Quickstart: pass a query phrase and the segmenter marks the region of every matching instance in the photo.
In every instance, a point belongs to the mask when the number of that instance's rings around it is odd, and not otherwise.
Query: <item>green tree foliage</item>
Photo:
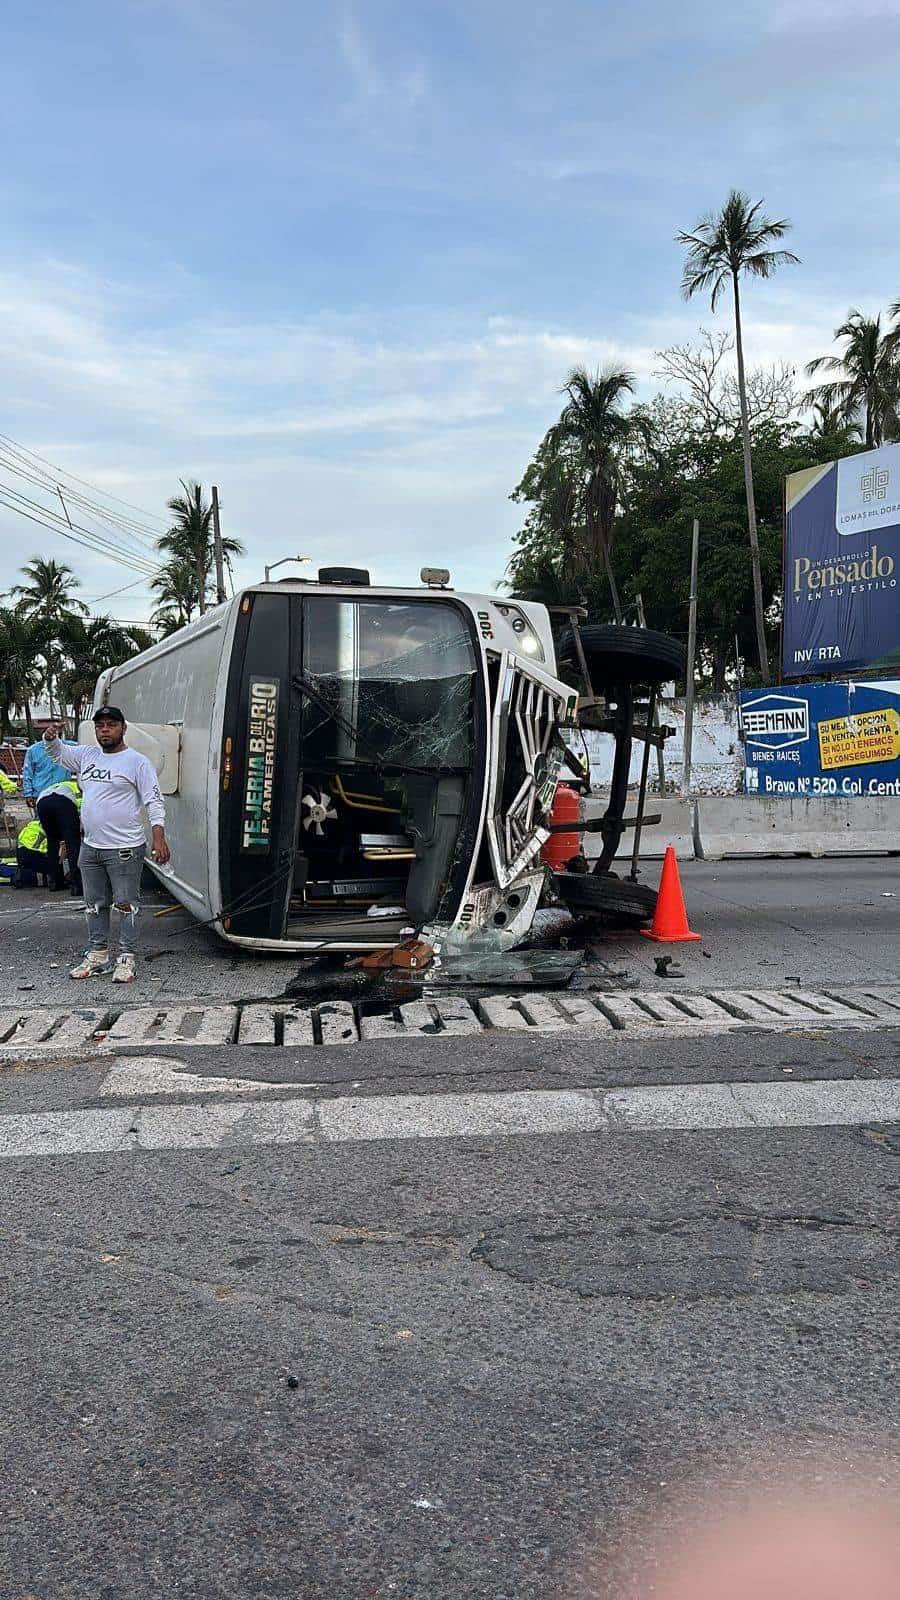
[[[634,470],[629,512],[617,534],[614,557],[621,586],[627,595],[641,593],[647,617],[655,627],[686,636],[689,593],[691,532],[695,516],[700,525],[698,612],[698,651],[702,675],[717,692],[724,687],[727,666],[735,660],[735,643],[743,661],[757,657],[751,557],[746,537],[746,509],[742,446],[740,438],[697,432],[666,443],[658,441]],[[793,423],[764,426],[753,435],[761,584],[769,645],[776,643],[782,581],[783,485],[785,474],[853,452],[856,447],[843,430],[819,437]],[[661,401],[657,411],[672,403]]]
[[[511,498],[530,507],[524,526],[516,540],[518,548],[508,570],[508,580],[521,597],[552,595],[551,603],[571,603],[589,593],[594,604],[601,606],[605,572],[617,616],[621,612],[611,555],[618,514],[626,502],[629,456],[649,445],[652,430],[642,408],[623,409],[622,401],[633,391],[634,379],[626,370],[607,369],[592,376],[585,368],[573,368],[562,391],[567,398],[558,422],[549,429]]]
[[[214,563],[213,525],[212,504],[205,499],[200,482],[180,480],[182,493],[171,498],[166,504],[173,517],[171,528],[157,540],[157,548],[167,557],[159,573],[151,582],[160,602],[152,619],[166,633],[188,622],[195,612],[202,614],[207,608]],[[225,559],[245,553],[242,545],[237,539],[224,537],[221,542]]]
[[[632,447],[649,442],[649,427],[640,409],[622,410],[623,400],[634,391],[634,375],[623,369],[607,368],[593,376],[583,367],[575,367],[570,373],[563,390],[567,399],[558,422],[550,429],[546,439],[559,493],[578,507],[574,525],[579,531],[582,548],[571,553],[578,566],[589,569],[596,561],[604,567],[609,579],[616,615],[621,613],[610,557],[617,510],[624,499],[627,455]]]
[[[780,266],[797,263],[799,258],[787,250],[771,248],[786,235],[790,225],[786,219],[773,220],[762,214],[762,200],[752,204],[747,194],[732,189],[721,211],[701,218],[692,232],[681,232],[675,237],[687,250],[681,291],[688,300],[698,293],[708,293],[713,312],[722,293],[728,288],[732,290],[745,491],[755,609],[756,642],[760,671],[765,679],[768,675],[760,549],[758,535],[741,317],[740,284],[741,277],[770,278]]]
[[[146,629],[115,624],[106,616],[89,617],[85,607],[73,594],[79,583],[70,567],[36,556],[21,570],[26,581],[11,592],[19,597],[14,608],[0,608],[0,737],[9,732],[13,718],[21,712],[29,739],[33,738],[32,704],[39,695],[46,694],[52,711],[72,711],[77,722],[90,702],[98,676],[110,667],[121,663],[154,642]]]
[[[75,596],[74,592],[81,584],[69,565],[36,556],[21,571],[27,582],[13,586],[11,593],[19,596],[16,608],[25,616],[41,620],[44,624],[44,667],[43,686],[46,690],[52,715],[54,708],[54,694],[57,666],[56,638],[61,621],[72,615],[86,613],[86,607]]]
[[[158,603],[151,615],[151,621],[158,630],[166,636],[188,623],[198,603],[197,573],[195,567],[176,557],[171,557],[151,581],[151,587],[156,594]]]
[[[76,726],[91,704],[97,678],[103,672],[127,660],[140,651],[149,647],[153,640],[149,632],[141,628],[118,625],[104,615],[87,619],[71,614],[60,622],[58,642],[64,662],[59,681],[61,698],[71,709]]]
[[[845,425],[852,426],[860,421],[867,450],[900,439],[900,301],[889,309],[896,326],[883,330],[880,315],[867,319],[859,310],[851,309],[845,320],[835,331],[835,340],[844,342],[840,355],[827,355],[816,358],[805,368],[809,376],[825,373],[835,374],[830,382],[822,384],[812,392],[816,402]]]
[[[33,731],[31,706],[42,686],[44,670],[41,665],[41,656],[47,650],[48,628],[45,619],[27,613],[17,608],[0,608],[0,737],[8,734],[13,716],[23,713],[29,741],[33,738]]]
[[[758,659],[751,560],[748,542],[740,401],[724,361],[728,345],[701,335],[700,342],[660,353],[660,374],[679,385],[678,395],[658,395],[642,413],[642,439],[622,454],[617,509],[610,544],[614,574],[626,614],[634,617],[639,594],[650,626],[686,635],[692,520],[700,522],[700,581],[698,601],[699,677],[720,691],[735,660],[735,638],[742,661]],[[552,604],[581,603],[598,619],[609,615],[609,591],[604,573],[587,539],[575,461],[556,452],[551,428],[511,497],[528,508],[507,572],[507,586],[519,596]],[[826,409],[817,412],[809,429],[797,417],[804,401],[780,368],[747,373],[763,603],[768,649],[777,643],[782,578],[783,478],[788,473],[859,450],[858,432]],[[760,675],[743,670],[748,681]]]

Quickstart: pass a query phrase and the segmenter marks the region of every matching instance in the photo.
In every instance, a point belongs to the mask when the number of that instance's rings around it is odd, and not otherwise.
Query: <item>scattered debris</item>
[[[347,970],[360,969],[367,973],[379,973],[388,969],[413,970],[420,971],[430,966],[434,959],[434,947],[426,941],[418,938],[410,938],[389,949],[372,952],[362,957],[351,958],[344,964]]]
[[[299,1389],[299,1379],[293,1374],[287,1376],[286,1381],[287,1387],[293,1390]]]
[[[439,965],[429,980],[430,985],[456,987],[479,986],[515,989],[521,987],[560,988],[567,986],[576,971],[584,962],[584,950],[548,950],[540,948],[529,948],[498,950],[472,939],[466,946],[442,952]]]
[[[674,964],[674,958],[669,955],[654,957],[655,970],[657,977],[677,979],[685,976],[683,969]]]

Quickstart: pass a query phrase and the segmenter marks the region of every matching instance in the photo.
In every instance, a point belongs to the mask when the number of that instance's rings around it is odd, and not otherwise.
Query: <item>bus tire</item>
[[[580,628],[583,650],[594,687],[621,683],[656,685],[679,678],[684,672],[684,651],[680,641],[660,631],[609,624],[587,624]],[[568,626],[560,637],[559,661],[571,669],[578,670],[578,658],[573,630]]]
[[[555,873],[550,882],[573,917],[582,918],[618,917],[641,923],[651,920],[656,909],[657,891],[649,886],[607,873],[602,874],[565,871]]]

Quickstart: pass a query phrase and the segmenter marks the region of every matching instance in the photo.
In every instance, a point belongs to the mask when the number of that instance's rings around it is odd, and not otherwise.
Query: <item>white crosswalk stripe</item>
[[[605,1089],[538,1090],[334,1098],[230,1099],[167,1105],[121,1104],[93,1109],[29,1113],[0,1117],[0,1159],[96,1155],[137,1155],[169,1150],[241,1150],[273,1145],[326,1145],[349,1142],[574,1134],[618,1135],[638,1131],[648,1132],[853,1126],[894,1121],[900,1116],[900,1080],[853,1080],[802,1082],[710,1083],[679,1085],[655,1084]]]

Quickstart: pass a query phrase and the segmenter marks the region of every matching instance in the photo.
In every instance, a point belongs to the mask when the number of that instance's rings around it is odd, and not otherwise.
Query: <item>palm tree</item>
[[[83,711],[91,704],[98,676],[109,668],[121,664],[154,641],[144,629],[119,626],[104,614],[86,620],[73,615],[63,620],[59,629],[59,645],[67,661],[60,674],[61,693],[72,707],[76,726],[81,719]]]
[[[756,519],[742,332],[739,282],[741,275],[769,279],[780,266],[797,263],[799,258],[790,251],[770,247],[784,237],[790,226],[786,219],[774,220],[761,214],[762,200],[752,205],[748,195],[732,189],[720,213],[704,216],[690,233],[682,232],[675,237],[687,250],[681,289],[686,300],[699,292],[709,291],[713,310],[729,282],[732,289],[745,482],[759,666],[765,683],[769,674],[759,548]]]
[[[129,624],[123,628],[124,637],[130,642],[132,654],[140,653],[152,647],[156,641],[151,630],[136,624]]]
[[[45,647],[47,626],[43,619],[26,615],[18,608],[0,608],[0,733],[4,734],[8,731],[11,713],[21,709],[24,715],[29,743],[35,738],[30,704],[40,689],[42,673],[37,660]]]
[[[565,606],[582,604],[583,600],[577,581],[563,572],[548,554],[514,556],[507,566],[507,577],[498,585],[508,592],[512,598],[539,602],[547,606]]]
[[[204,499],[200,482],[180,480],[183,493],[170,499],[167,504],[175,519],[171,528],[157,540],[157,548],[167,553],[171,562],[177,562],[180,568],[190,573],[192,578],[192,595],[184,621],[188,620],[196,606],[202,615],[206,610],[209,579],[214,560],[212,505]],[[242,555],[244,551],[240,541],[228,537],[221,539],[224,556]],[[182,610],[180,603],[176,610]]]
[[[626,412],[621,409],[622,399],[633,392],[635,380],[629,371],[609,367],[592,376],[584,367],[572,369],[562,391],[569,398],[556,425],[548,431],[547,442],[553,453],[569,453],[577,477],[589,556],[604,565],[618,622],[623,617],[611,561],[611,546],[616,509],[624,498],[626,457],[633,446],[649,443],[650,431],[648,419],[639,407]]]
[[[197,601],[196,567],[173,556],[152,580],[150,586],[157,595],[158,603],[150,618],[151,622],[166,635],[184,626],[190,619]]]
[[[806,366],[807,376],[828,372],[841,375],[812,391],[813,398],[837,411],[845,423],[851,423],[861,414],[863,418],[865,449],[871,449],[900,436],[900,359],[898,355],[900,328],[882,330],[881,315],[867,319],[859,310],[851,309],[845,320],[835,331],[834,339],[846,342],[842,355],[819,356]],[[890,315],[900,316],[899,302],[890,308]]]
[[[45,645],[45,679],[52,718],[55,671],[53,647],[56,633],[63,619],[78,613],[87,614],[87,608],[74,595],[74,590],[80,586],[80,581],[68,565],[49,558],[34,557],[21,571],[29,582],[13,586],[10,592],[21,596],[16,607],[25,616],[43,619],[47,626]]]
[[[812,409],[812,420],[809,431],[812,436],[818,439],[828,439],[833,441],[836,435],[846,439],[848,443],[859,439],[860,431],[859,424],[847,422],[841,409],[834,406],[828,399],[821,399],[814,402]]]

